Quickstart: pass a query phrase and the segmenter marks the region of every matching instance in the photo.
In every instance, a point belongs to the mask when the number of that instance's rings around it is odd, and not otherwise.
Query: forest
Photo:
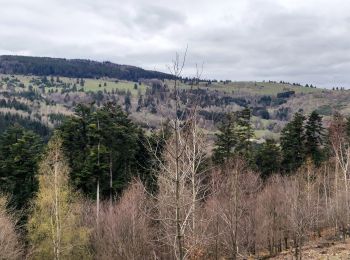
[[[99,104],[75,104],[73,113],[60,118],[60,123],[50,130],[29,124],[27,119],[21,124],[9,118],[0,137],[0,231],[0,254],[3,259],[224,259],[269,258],[289,249],[298,260],[303,258],[303,246],[315,237],[321,237],[330,232],[335,239],[345,239],[350,233],[349,180],[350,144],[350,120],[336,111],[326,123],[317,111],[309,113],[297,112],[283,128],[279,140],[266,138],[263,142],[256,142],[252,119],[254,111],[249,106],[233,112],[223,112],[217,120],[218,128],[212,145],[209,141],[205,129],[201,127],[200,106],[202,95],[199,86],[194,85],[192,90],[185,95],[178,78],[179,72],[174,65],[174,80],[165,88],[172,101],[169,111],[159,127],[147,128],[131,119],[126,106],[122,107],[112,100]],[[23,110],[31,109],[12,101],[3,100],[1,104],[7,107],[19,107]],[[156,84],[149,91],[162,100],[162,92],[155,91]],[[267,97],[260,102],[272,102]]]
[[[0,1],[0,260],[307,260],[350,260],[350,1],[342,0],[235,0],[201,1],[139,0],[18,0]]]
[[[173,77],[168,74],[155,71],[148,71],[137,67],[124,65],[115,64],[110,62],[99,62],[88,60],[77,59],[73,60],[55,58],[41,57],[20,56],[2,55],[0,58],[0,73],[5,74],[21,74],[28,75],[51,76],[49,75],[58,76],[62,76],[80,78],[105,77],[117,78],[127,80],[136,81],[140,78],[150,78],[169,79]]]

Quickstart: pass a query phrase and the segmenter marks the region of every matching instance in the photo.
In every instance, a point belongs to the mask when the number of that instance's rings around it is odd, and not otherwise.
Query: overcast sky
[[[350,1],[344,0],[175,0],[0,0],[0,54],[8,54],[76,58],[86,58],[101,61],[107,60],[118,63],[134,65],[149,69],[167,71],[166,64],[170,63],[176,51],[182,53],[188,44],[188,54],[185,74],[192,75],[196,64],[204,63],[203,78],[211,78],[241,80],[281,80],[315,84],[319,86],[350,86]]]

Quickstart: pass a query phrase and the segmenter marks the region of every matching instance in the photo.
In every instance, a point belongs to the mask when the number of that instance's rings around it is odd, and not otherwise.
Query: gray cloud
[[[328,87],[350,85],[350,17],[348,13],[350,2],[343,0],[241,0],[229,1],[221,0],[213,1],[205,0],[179,1],[159,0],[98,0],[0,0],[0,53],[77,58],[86,58],[98,60],[109,60],[118,63],[135,65],[150,69],[166,71],[166,66],[172,59],[176,51],[182,51],[189,45],[186,72],[187,76],[194,73],[196,63],[204,63],[204,77],[211,78],[239,80],[285,80],[295,82],[310,83]]]

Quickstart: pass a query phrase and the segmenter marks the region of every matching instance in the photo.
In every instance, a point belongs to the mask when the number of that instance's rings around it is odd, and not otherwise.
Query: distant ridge
[[[137,81],[142,78],[147,79],[157,78],[158,79],[166,79],[173,78],[173,76],[169,74],[155,71],[147,70],[138,67],[126,65],[121,65],[110,62],[100,62],[83,59],[70,59],[60,58],[38,57],[27,56],[3,55],[0,58],[0,73],[5,74],[17,74],[43,76],[62,76],[76,78],[95,78],[104,77],[117,78],[123,80]]]

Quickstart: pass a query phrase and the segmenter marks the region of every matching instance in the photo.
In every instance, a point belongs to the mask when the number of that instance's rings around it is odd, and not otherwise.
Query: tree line
[[[252,168],[260,173],[262,178],[267,178],[271,174],[278,172],[285,174],[295,171],[306,162],[307,158],[310,158],[314,164],[318,166],[327,159],[328,153],[327,139],[326,132],[323,126],[322,117],[314,110],[307,118],[299,112],[295,113],[293,118],[284,128],[281,132],[280,142],[279,144],[273,139],[267,139],[263,144],[256,144],[253,142],[254,132],[250,123],[251,117],[251,110],[247,108],[237,112],[226,114],[221,124],[218,128],[219,132],[216,135],[215,147],[213,151],[213,161],[217,164],[221,164],[229,160],[234,156],[240,156],[245,159]]]
[[[142,78],[149,79],[157,78],[160,79],[171,79],[172,75],[160,72],[145,70],[137,67],[124,65],[115,64],[110,62],[98,62],[89,60],[77,59],[68,60],[70,59],[41,57],[19,56],[4,55],[0,57],[0,73],[5,74],[18,74],[44,76],[59,76],[75,78],[96,78],[105,77],[116,78],[124,80],[137,81]]]

